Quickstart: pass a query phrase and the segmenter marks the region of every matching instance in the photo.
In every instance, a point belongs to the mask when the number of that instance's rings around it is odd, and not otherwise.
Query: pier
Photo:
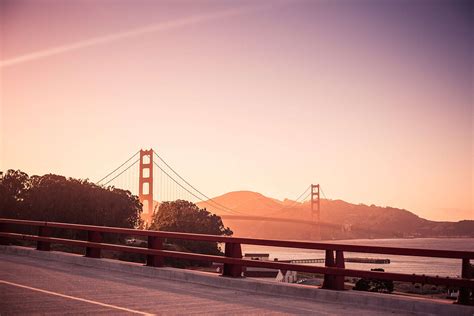
[[[358,263],[377,264],[390,264],[390,259],[374,258],[362,258],[355,257],[351,258],[344,258],[344,262],[353,263]],[[280,260],[276,260],[274,261],[299,264],[300,263],[323,263],[325,262],[325,258],[317,258],[315,259],[300,259]]]

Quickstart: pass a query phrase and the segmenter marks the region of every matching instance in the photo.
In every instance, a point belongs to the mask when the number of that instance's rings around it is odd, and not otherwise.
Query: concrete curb
[[[256,293],[302,298],[317,301],[350,304],[373,309],[415,313],[420,314],[447,315],[474,315],[474,307],[445,303],[432,300],[375,293],[348,291],[336,291],[324,290],[311,286],[281,283],[245,278],[237,279],[222,277],[212,273],[172,268],[160,268],[148,267],[141,264],[108,259],[95,259],[69,253],[50,251],[51,252],[40,251],[30,248],[14,246],[0,246],[0,253],[23,256],[72,264],[127,273],[132,273],[144,276],[153,277],[170,280],[189,282],[208,286],[224,288]]]

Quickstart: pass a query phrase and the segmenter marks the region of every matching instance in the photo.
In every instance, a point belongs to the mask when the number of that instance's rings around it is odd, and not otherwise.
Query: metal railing
[[[344,290],[344,277],[366,278],[370,279],[399,281],[413,283],[442,285],[461,288],[457,303],[464,304],[474,304],[471,297],[474,290],[473,269],[469,261],[474,258],[474,251],[437,250],[353,245],[300,241],[279,240],[233,237],[173,232],[143,230],[52,222],[21,220],[0,218],[0,244],[9,244],[8,239],[36,241],[38,250],[49,251],[51,244],[58,244],[85,247],[85,256],[93,258],[101,258],[101,249],[122,252],[142,254],[147,256],[146,265],[156,267],[163,266],[163,258],[174,258],[221,263],[224,265],[222,275],[230,277],[242,277],[243,267],[257,267],[293,271],[324,274],[323,289]],[[351,252],[425,257],[434,258],[447,258],[460,260],[461,278],[444,277],[387,272],[346,269],[344,262],[344,252]],[[325,251],[325,267],[287,263],[275,261],[263,261],[242,259],[241,244],[261,245],[266,246],[321,250]],[[163,242],[165,238],[225,243],[225,256],[220,256],[165,250],[163,248]],[[102,242],[102,233],[110,233],[134,236],[144,236],[148,238],[148,248],[143,248]],[[88,241],[51,237],[52,229],[68,229],[88,232]],[[32,235],[10,232],[10,225],[33,226],[38,228],[38,235]]]

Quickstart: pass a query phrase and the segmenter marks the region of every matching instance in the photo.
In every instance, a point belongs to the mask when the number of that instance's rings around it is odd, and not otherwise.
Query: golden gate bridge
[[[326,198],[319,184],[310,185],[292,202],[265,216],[257,216],[239,211],[226,206],[205,194],[188,181],[173,168],[157,153],[152,149],[147,150],[139,150],[116,168],[95,183],[104,186],[112,186],[129,191],[133,194],[138,195],[139,199],[143,206],[143,219],[149,224],[156,206],[161,202],[179,200],[185,200],[203,205],[208,205],[211,209],[218,210],[222,219],[226,219],[250,221],[265,221],[291,223],[314,226],[314,230],[319,230],[319,224],[340,228],[340,225],[320,222],[320,193]],[[309,202],[311,213],[311,220],[307,220],[275,216],[281,213],[307,201]]]

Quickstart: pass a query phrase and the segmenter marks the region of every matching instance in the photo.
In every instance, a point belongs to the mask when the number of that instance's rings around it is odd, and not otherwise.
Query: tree
[[[209,212],[205,208],[201,209],[193,203],[182,200],[178,200],[170,202],[165,202],[161,203],[158,209],[154,214],[150,230],[154,230],[180,232],[204,234],[230,236],[233,234],[231,229],[223,225],[222,219],[218,216]],[[221,255],[222,253],[219,244],[215,242],[205,242],[171,239],[166,241],[180,247],[184,251],[215,255]]]
[[[389,280],[368,279],[362,278],[356,282],[356,283],[353,289],[354,290],[362,291],[377,292],[392,293],[394,289],[394,285],[393,281]],[[384,269],[380,268],[374,268],[376,269],[371,269],[371,271],[375,271],[384,272]]]
[[[25,173],[18,170],[9,170],[4,174],[0,174],[0,217],[48,221],[53,221],[70,223],[135,228],[139,226],[141,222],[140,214],[142,210],[141,204],[137,196],[132,195],[129,191],[118,189],[110,186],[106,187],[99,186],[86,180],[77,179],[51,174],[30,177]]]
[[[20,217],[24,209],[24,204],[28,189],[30,188],[30,180],[27,174],[18,170],[9,170],[5,174],[0,172],[0,216],[5,217],[16,218]]]

